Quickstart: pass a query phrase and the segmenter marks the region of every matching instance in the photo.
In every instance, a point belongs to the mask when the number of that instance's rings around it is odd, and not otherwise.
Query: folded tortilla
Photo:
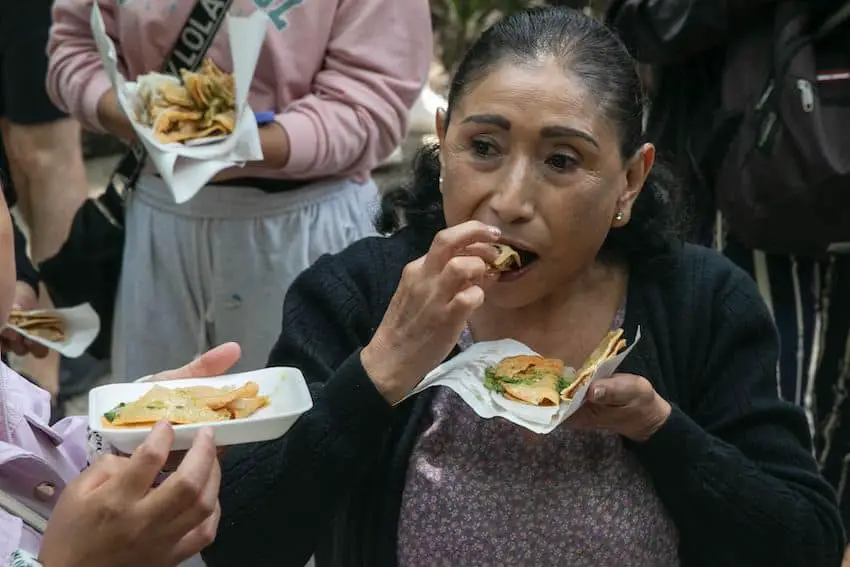
[[[196,386],[172,389],[161,385],[155,385],[144,395],[134,402],[120,405],[102,416],[102,423],[107,427],[149,427],[158,421],[165,420],[176,425],[198,423],[226,421],[248,417],[269,404],[269,397],[258,395],[259,387],[257,383],[249,381],[239,387],[228,387]]]
[[[500,272],[508,271],[512,269],[521,267],[521,260],[518,252],[508,245],[502,244],[493,244],[499,251],[499,255],[495,261],[491,264],[491,271]]]
[[[621,328],[608,333],[586,360],[582,366],[576,373],[576,379],[568,386],[561,391],[560,396],[563,400],[570,400],[583,384],[592,378],[599,366],[606,361],[618,355],[626,346],[626,341],[622,338],[623,332]]]
[[[235,81],[232,74],[223,72],[211,59],[206,59],[198,72],[181,69],[181,83],[159,74],[149,74],[138,78],[140,103],[137,113],[139,121],[151,127],[157,140],[163,143],[177,143],[203,138],[230,135],[235,129]]]
[[[518,401],[539,406],[556,406],[561,402],[558,393],[558,384],[564,373],[564,362],[554,359],[548,359],[538,356],[521,355],[505,358],[492,369],[495,379],[499,381],[506,397]]]
[[[16,327],[34,336],[53,342],[61,343],[67,339],[64,319],[57,315],[49,313],[30,313],[19,311],[12,311],[9,316],[8,321],[9,325]]]
[[[109,425],[116,426],[131,426],[143,424],[152,424],[162,420],[166,420],[174,424],[185,424],[205,422],[227,421],[230,416],[221,414],[188,395],[178,390],[155,385],[146,394],[136,401],[126,405],[119,411]]]

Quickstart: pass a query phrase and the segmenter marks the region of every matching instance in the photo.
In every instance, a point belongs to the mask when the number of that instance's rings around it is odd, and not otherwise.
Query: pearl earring
[[[614,221],[621,222],[624,218],[624,214],[622,211],[618,211],[615,215],[614,219],[616,220]]]

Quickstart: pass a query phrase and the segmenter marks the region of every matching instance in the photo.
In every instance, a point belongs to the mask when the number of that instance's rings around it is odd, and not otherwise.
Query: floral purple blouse
[[[502,419],[481,419],[451,389],[439,387],[431,406],[431,420],[421,435],[411,455],[403,497],[398,534],[398,559],[400,567],[493,565],[498,566],[642,567],[678,567],[678,532],[652,487],[652,482],[636,459],[625,449],[619,436],[613,433],[581,431],[563,425],[547,435],[538,435]],[[466,349],[471,343],[471,336],[466,332],[458,345]],[[621,326],[624,313],[621,308],[613,327]]]

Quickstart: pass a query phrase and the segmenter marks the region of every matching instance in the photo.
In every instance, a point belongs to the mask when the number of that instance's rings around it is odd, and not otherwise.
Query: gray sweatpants
[[[253,370],[264,366],[270,350],[279,334],[284,295],[296,276],[323,254],[337,252],[358,239],[375,233],[372,222],[377,209],[378,191],[372,180],[361,184],[351,180],[322,181],[292,192],[270,194],[248,187],[207,186],[188,202],[178,205],[159,178],[144,176],[130,197],[127,208],[125,251],[113,333],[112,366],[114,381],[129,381],[152,373],[181,366],[209,348],[231,340],[242,345],[242,358],[235,371]]]

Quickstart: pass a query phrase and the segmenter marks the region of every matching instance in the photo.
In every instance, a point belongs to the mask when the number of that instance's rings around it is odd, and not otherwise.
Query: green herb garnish
[[[486,389],[502,394],[506,391],[500,379],[496,374],[494,368],[488,367],[485,371],[484,385]]]
[[[557,385],[557,390],[560,392],[570,386],[574,381],[574,377],[567,377],[563,376],[558,378]]]
[[[166,406],[164,402],[160,401],[153,401],[145,406],[147,407],[145,408],[153,410],[158,409],[164,409]]]
[[[126,404],[122,402],[117,405],[116,407],[109,411],[104,414],[105,419],[111,423],[119,416],[120,410],[126,406]]]

